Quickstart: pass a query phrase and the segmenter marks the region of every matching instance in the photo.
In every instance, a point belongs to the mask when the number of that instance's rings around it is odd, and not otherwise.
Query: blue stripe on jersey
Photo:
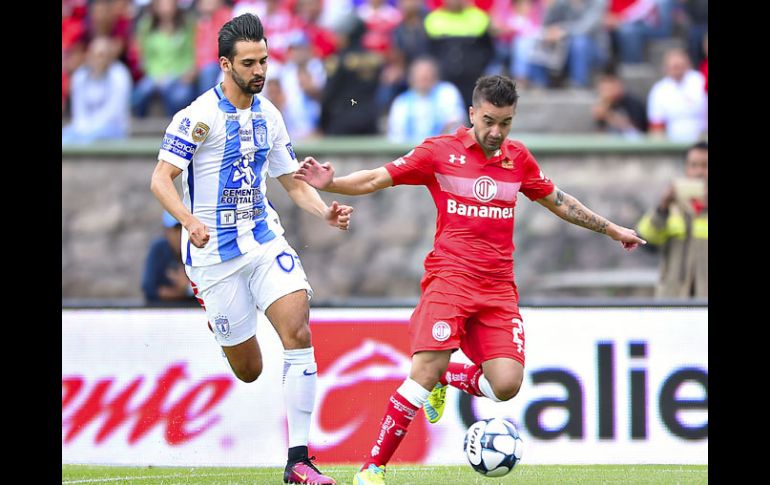
[[[194,162],[188,165],[188,178],[187,182],[188,188],[190,195],[190,209],[191,213],[194,213]],[[186,264],[192,266],[191,249],[191,245],[190,240],[188,235],[187,247]]]
[[[267,213],[265,212],[260,220],[255,221],[255,226],[252,231],[255,239],[261,244],[263,244],[275,238],[276,236],[274,232],[270,230],[267,224],[264,215]]]
[[[234,170],[234,165],[239,165],[241,160],[241,152],[239,131],[240,125],[238,120],[226,119],[225,134],[226,138],[224,152],[219,174],[219,180],[217,196],[218,198],[216,212],[217,236],[218,250],[222,261],[226,261],[242,254],[237,244],[238,232],[236,214],[237,202],[223,202],[222,194]],[[220,98],[218,105],[219,109],[226,113],[237,113],[236,109],[224,96],[220,96],[221,87],[217,85],[215,91]]]
[[[197,145],[169,133],[165,133],[161,146],[161,149],[172,153],[188,161],[191,160],[197,148]]]
[[[266,161],[267,155],[269,151],[269,135],[264,117],[252,116],[252,132],[253,142],[258,149],[251,164],[255,165],[254,171],[257,176],[257,180],[254,185],[261,186],[261,179],[262,169]],[[263,197],[253,200],[253,207],[256,213],[260,214],[255,221],[255,225],[252,231],[255,240],[263,244],[277,237],[269,228],[265,221],[267,214],[265,204],[265,198],[263,193]],[[251,112],[261,112],[261,104],[257,96],[254,96],[251,108]]]

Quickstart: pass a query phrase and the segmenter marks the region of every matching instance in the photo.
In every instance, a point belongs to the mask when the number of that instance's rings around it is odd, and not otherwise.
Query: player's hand
[[[614,240],[621,242],[625,250],[631,251],[641,245],[647,245],[646,241],[638,237],[636,231],[632,229],[614,225],[613,231],[608,231],[608,235]]]
[[[196,248],[203,248],[207,244],[210,238],[208,227],[201,223],[197,218],[193,217],[193,221],[186,226],[185,227],[189,234],[189,240]]]
[[[334,176],[334,170],[329,162],[322,164],[318,163],[313,157],[306,157],[300,165],[300,167],[293,175],[293,179],[301,180],[307,183],[316,189],[323,190],[331,184]]]
[[[350,215],[353,211],[353,207],[345,205],[340,205],[337,201],[333,201],[325,217],[327,223],[342,230],[348,230],[351,216]]]

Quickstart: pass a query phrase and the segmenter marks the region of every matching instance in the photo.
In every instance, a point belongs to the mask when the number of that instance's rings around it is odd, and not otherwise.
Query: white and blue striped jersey
[[[176,114],[165,132],[158,158],[174,165],[182,170],[183,203],[209,229],[210,239],[203,249],[190,244],[188,232],[183,227],[182,242],[182,260],[191,266],[206,266],[226,261],[255,249],[284,233],[278,215],[266,198],[266,176],[276,177],[296,171],[298,166],[282,116],[276,107],[262,95],[255,95],[250,109],[236,109],[223,94],[221,86],[217,85],[197,98],[193,103]]]

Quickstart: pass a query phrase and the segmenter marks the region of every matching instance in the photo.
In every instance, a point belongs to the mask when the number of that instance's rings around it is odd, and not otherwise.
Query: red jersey
[[[433,249],[425,259],[426,272],[453,272],[470,273],[487,278],[513,281],[513,253],[514,209],[519,190],[532,201],[551,194],[555,186],[542,172],[533,156],[521,142],[506,139],[493,157],[487,159],[469,128],[460,127],[455,134],[428,138],[420,145],[402,157],[385,165],[393,180],[393,185],[426,185],[437,207],[437,226]]]

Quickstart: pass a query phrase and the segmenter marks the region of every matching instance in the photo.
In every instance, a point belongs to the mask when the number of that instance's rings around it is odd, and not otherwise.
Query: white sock
[[[478,386],[483,395],[496,402],[502,402],[502,400],[497,397],[494,393],[490,384],[486,377],[482,374],[478,381]]]
[[[398,393],[413,405],[419,409],[427,401],[430,391],[423,388],[420,384],[408,377],[406,379],[397,390]]]
[[[314,407],[317,381],[317,367],[314,356],[314,348],[310,347],[304,349],[284,350],[284,392],[288,425],[288,432],[289,448],[297,446],[307,446],[312,412]]]

